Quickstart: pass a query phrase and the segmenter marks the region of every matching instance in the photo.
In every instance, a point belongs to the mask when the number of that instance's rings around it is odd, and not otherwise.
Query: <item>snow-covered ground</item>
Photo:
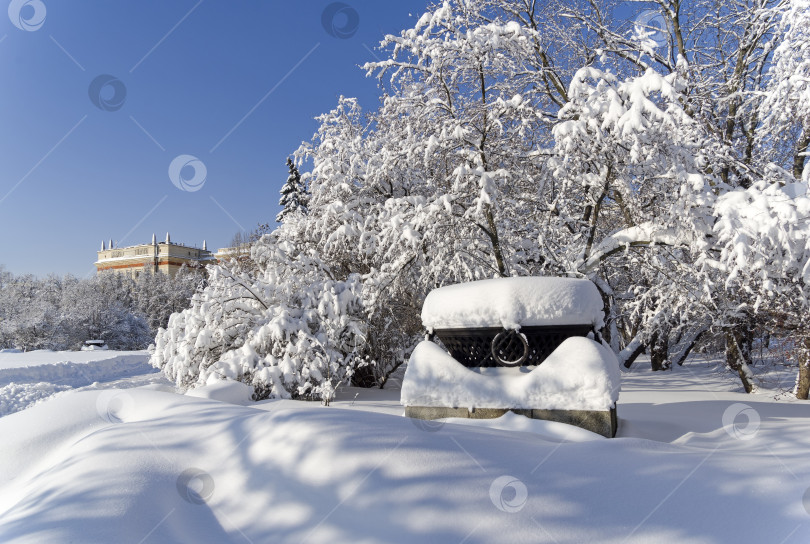
[[[40,350],[23,353],[6,350],[0,352],[0,417],[26,408],[59,392],[103,383],[108,387],[126,387],[143,382],[147,378],[119,383],[116,381],[131,377],[153,374],[156,370],[148,364],[149,354],[145,351],[109,351],[105,350],[85,351],[58,351]],[[149,380],[161,377],[154,374]]]
[[[245,386],[213,386],[182,396],[150,375],[118,381],[117,386],[150,383],[144,388],[66,391],[48,401],[0,419],[0,541],[5,542],[511,542],[807,542],[810,520],[810,402],[775,400],[773,391],[751,396],[739,392],[739,386],[711,364],[697,363],[673,371],[652,373],[643,363],[622,376],[619,437],[608,440],[577,428],[510,415],[497,420],[428,422],[403,418],[397,390],[343,389],[330,407],[295,401],[250,402]]]

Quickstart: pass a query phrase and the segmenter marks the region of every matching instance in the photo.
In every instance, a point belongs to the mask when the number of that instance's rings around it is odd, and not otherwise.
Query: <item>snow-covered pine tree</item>
[[[295,213],[307,214],[309,197],[306,185],[302,179],[297,167],[290,157],[286,163],[289,171],[289,175],[285,183],[280,190],[281,197],[279,203],[283,208],[276,216],[276,222],[283,223],[288,215]]]

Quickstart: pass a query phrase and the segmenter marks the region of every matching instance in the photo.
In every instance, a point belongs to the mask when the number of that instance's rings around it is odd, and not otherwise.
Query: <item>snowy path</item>
[[[0,353],[0,416],[20,411],[57,393],[98,383],[105,383],[109,387],[126,387],[128,382],[117,382],[126,378],[153,374],[157,371],[148,364],[149,354],[145,351],[120,352],[101,350],[97,351],[57,352],[44,350],[24,353]],[[115,382],[115,386],[108,383]],[[141,383],[137,380],[133,383]]]
[[[577,432],[562,436],[555,425],[528,425],[518,417],[491,422],[514,431],[438,422],[430,424],[403,418],[396,391],[345,389],[331,407],[292,401],[267,401],[244,406],[147,389],[67,392],[27,410],[0,419],[4,447],[0,453],[0,541],[7,542],[378,542],[805,542],[810,525],[810,403],[776,401],[770,396],[734,393],[725,377],[700,364],[670,375],[641,369],[625,375],[619,408],[620,438],[608,440]],[[226,399],[227,387],[210,393]],[[234,387],[234,400],[245,392]]]

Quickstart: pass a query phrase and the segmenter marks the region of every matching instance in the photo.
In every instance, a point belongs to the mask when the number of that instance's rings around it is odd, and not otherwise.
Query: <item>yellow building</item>
[[[204,240],[201,249],[171,242],[169,233],[167,233],[165,242],[158,243],[154,235],[151,244],[143,244],[120,248],[114,247],[112,239],[106,247],[103,241],[95,264],[97,272],[110,271],[136,278],[145,270],[155,272],[159,271],[173,277],[182,266],[201,268],[208,264],[215,264],[217,260],[212,252],[208,251]]]
[[[242,261],[249,258],[251,253],[251,246],[249,243],[245,243],[238,246],[227,247],[218,249],[214,256],[217,262],[222,262],[235,260],[238,261]]]

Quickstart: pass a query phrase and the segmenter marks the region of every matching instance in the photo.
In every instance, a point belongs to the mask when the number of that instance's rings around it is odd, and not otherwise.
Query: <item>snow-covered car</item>
[[[88,339],[81,345],[80,350],[85,351],[107,350],[109,349],[104,340],[98,339]]]
[[[405,406],[407,416],[422,419],[436,419],[452,417],[483,418],[499,417],[509,410],[533,418],[570,423],[609,437],[615,436],[617,427],[616,404],[620,387],[619,364],[612,350],[597,341],[599,331],[604,325],[602,299],[594,284],[584,279],[549,277],[524,277],[483,280],[453,285],[434,290],[426,297],[421,317],[429,337],[415,348],[409,360],[402,387],[401,403]],[[432,338],[438,338],[448,351],[443,350]]]

